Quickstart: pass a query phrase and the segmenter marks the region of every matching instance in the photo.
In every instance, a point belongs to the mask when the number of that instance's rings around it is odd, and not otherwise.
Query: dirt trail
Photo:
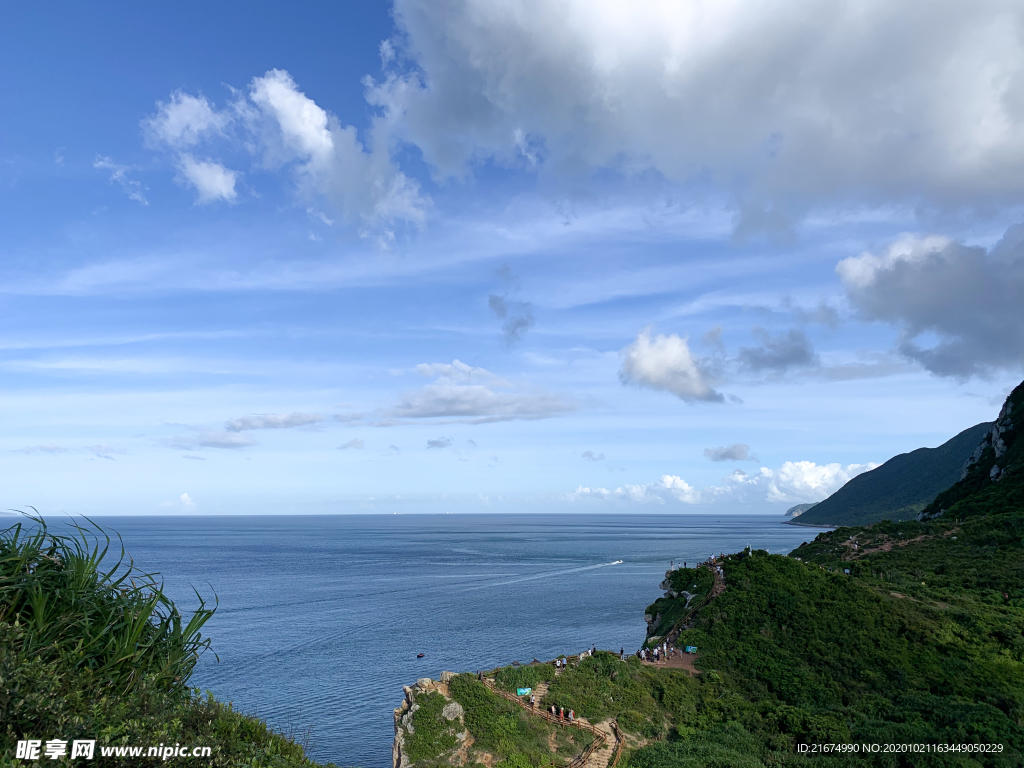
[[[566,768],[613,768],[617,763],[622,750],[623,743],[611,720],[593,725],[580,716],[571,724],[560,720],[544,710],[539,702],[548,691],[549,685],[545,682],[538,684],[534,689],[538,704],[536,709],[531,708],[528,702],[517,696],[497,688],[492,680],[485,677],[483,681],[486,687],[496,694],[516,704],[532,715],[563,728],[575,728],[589,732],[596,738],[589,747],[566,764]]]
[[[694,663],[699,656],[696,654],[686,654],[681,652],[671,656],[667,659],[662,659],[657,662],[649,661],[642,662],[645,666],[649,666],[657,668],[676,669],[681,669],[687,671],[690,676],[697,676],[701,672],[695,668]]]

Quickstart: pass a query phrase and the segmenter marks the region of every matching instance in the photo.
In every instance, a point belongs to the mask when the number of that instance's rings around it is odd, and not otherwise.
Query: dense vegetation
[[[212,747],[212,757],[203,763],[216,766],[312,766],[300,745],[267,729],[266,725],[188,687],[188,682],[200,654],[210,645],[200,631],[214,610],[202,604],[187,620],[163,593],[157,576],[140,571],[121,553],[111,562],[111,540],[98,528],[78,528],[69,535],[52,534],[42,520],[30,520],[0,531],[0,765],[27,765],[13,759],[18,739],[97,739],[94,765],[115,764],[117,759],[100,757],[100,746],[176,744]],[[163,764],[157,759],[131,758],[132,765]],[[55,764],[48,758],[37,764]]]
[[[513,692],[520,688],[536,688],[539,683],[554,679],[555,671],[552,665],[535,663],[530,665],[505,667],[497,670],[495,677],[495,683],[502,689]]]
[[[697,614],[693,628],[683,632],[679,640],[701,647],[695,710],[671,715],[672,728],[664,740],[633,752],[628,761],[631,768],[680,768],[691,766],[843,765],[1014,766],[1024,764],[1024,440],[1017,439],[1024,427],[1024,384],[1013,392],[965,477],[940,495],[924,510],[923,521],[880,522],[868,527],[844,527],[824,534],[784,558],[754,551],[730,556],[723,563],[728,589]],[[1002,753],[885,754],[817,757],[801,757],[797,746],[824,743],[931,744],[1001,744]]]
[[[565,763],[566,759],[582,751],[591,741],[589,734],[571,729],[559,729],[536,717],[532,717],[521,708],[493,693],[471,675],[458,675],[448,684],[452,698],[464,707],[466,728],[474,739],[474,747],[496,756],[495,768],[531,768]],[[554,753],[549,749],[553,740],[555,747]]]
[[[413,716],[414,730],[406,741],[405,748],[408,758],[413,762],[421,761],[421,765],[425,764],[425,759],[434,757],[457,746],[456,729],[443,715],[443,709],[449,701],[439,693],[432,692],[419,695],[416,700],[418,708]]]
[[[707,568],[678,568],[667,573],[665,582],[661,585],[666,591],[666,596],[657,600],[646,609],[645,616],[648,620],[648,636],[653,637],[662,637],[684,620],[691,611],[700,605],[711,591],[714,584],[714,577]]]
[[[829,497],[798,517],[800,524],[847,525],[863,526],[885,519],[897,521],[914,519],[941,492],[947,489],[959,480],[963,466],[993,424],[983,423],[966,429],[939,447],[919,449],[893,457],[875,469],[857,476]]]

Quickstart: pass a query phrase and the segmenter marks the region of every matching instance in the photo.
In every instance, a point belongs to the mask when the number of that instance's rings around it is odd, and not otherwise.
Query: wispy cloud
[[[130,166],[118,165],[109,157],[98,155],[93,163],[93,168],[110,171],[109,183],[115,183],[123,189],[129,198],[145,206],[149,205],[148,201],[143,193],[143,188],[141,182],[130,178],[128,174],[134,169]]]
[[[435,382],[403,395],[395,405],[385,410],[385,418],[404,420],[450,420],[473,424],[490,423],[504,421],[546,419],[573,411],[577,406],[573,400],[561,394],[513,385],[487,370],[469,366],[456,359],[451,364],[443,363],[421,364],[415,368],[422,375],[436,377]]]
[[[325,421],[326,417],[320,414],[306,413],[290,413],[286,414],[271,414],[248,416],[228,420],[225,424],[225,429],[230,432],[237,432],[253,430],[274,429],[284,429],[314,425]]]
[[[255,440],[243,434],[217,431],[201,431],[196,434],[172,437],[158,440],[160,444],[173,449],[191,451],[206,448],[236,450],[253,446],[259,444]]]

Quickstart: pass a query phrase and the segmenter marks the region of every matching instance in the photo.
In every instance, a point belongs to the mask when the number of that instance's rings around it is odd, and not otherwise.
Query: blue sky
[[[50,4],[3,10],[0,49],[7,76],[0,83],[0,261],[3,507],[97,514],[512,511],[771,512],[826,496],[851,477],[898,453],[939,443],[994,414],[1022,373],[1024,346],[1024,10],[1010,1],[932,6],[813,2],[651,3],[400,0],[390,3],[102,5]]]

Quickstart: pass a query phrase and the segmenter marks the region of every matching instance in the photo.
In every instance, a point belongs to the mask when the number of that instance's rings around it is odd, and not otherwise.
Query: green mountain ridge
[[[966,463],[992,428],[992,421],[970,427],[936,448],[921,448],[893,457],[878,467],[855,477],[826,499],[799,515],[800,525],[866,525],[885,519],[897,521],[915,519],[941,493],[960,480]]]

